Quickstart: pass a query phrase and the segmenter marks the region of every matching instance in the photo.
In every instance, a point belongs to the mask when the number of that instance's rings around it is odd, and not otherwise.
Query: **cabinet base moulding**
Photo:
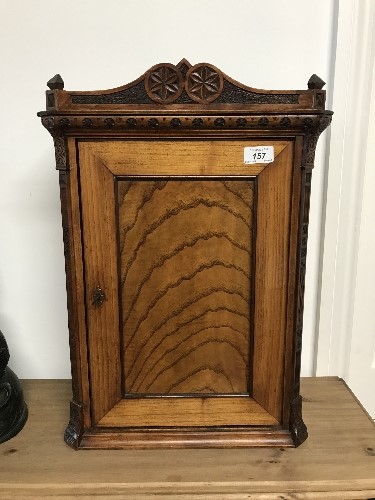
[[[171,448],[237,448],[260,447],[293,447],[294,445],[290,433],[281,429],[275,430],[266,429],[268,430],[239,431],[239,430],[203,432],[181,431],[176,432],[163,430],[159,432],[154,430],[150,430],[146,432],[118,432],[114,433],[93,431],[84,433],[78,446],[79,449],[145,449],[162,448],[166,449]]]

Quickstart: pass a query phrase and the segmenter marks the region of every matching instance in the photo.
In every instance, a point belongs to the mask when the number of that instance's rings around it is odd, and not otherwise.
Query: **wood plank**
[[[249,493],[247,485],[234,483],[230,486],[217,484],[215,489],[209,486],[200,488],[197,494],[190,484],[176,483],[172,489],[166,492],[164,484],[156,483],[145,486],[141,484],[119,484],[117,487],[107,483],[95,485],[95,491],[91,484],[80,484],[78,493],[76,485],[47,485],[42,489],[37,485],[28,485],[26,489],[22,484],[4,492],[4,494],[11,490],[11,500],[17,500],[47,498],[54,499],[79,498],[83,500],[105,500],[109,498],[139,500],[161,499],[170,498],[181,500],[221,500],[339,500],[372,500],[375,490],[371,488],[364,490],[346,490],[345,481],[333,482],[322,483],[321,491],[315,492],[304,491],[298,492],[284,490],[284,483],[273,485],[276,492],[261,492]],[[360,485],[366,486],[369,482],[361,481]],[[336,486],[339,490],[333,490]],[[310,487],[308,482],[306,488]],[[234,489],[237,493],[232,493]]]
[[[98,422],[98,426],[107,427],[115,427],[119,426],[126,427],[155,426],[175,427],[224,426],[232,426],[235,421],[237,426],[246,425],[277,425],[277,421],[250,397],[240,396],[238,397],[204,397],[200,398],[192,397],[185,398],[179,397],[146,398],[138,399],[123,399]]]
[[[304,398],[304,416],[309,429],[309,439],[297,449],[269,448],[259,449],[179,450],[97,451],[74,451],[63,442],[63,432],[68,420],[68,402],[71,396],[70,381],[23,381],[24,390],[30,413],[29,419],[23,431],[11,441],[0,445],[0,498],[98,498],[131,498],[135,500],[152,498],[205,499],[262,499],[267,500],[286,499],[340,499],[351,500],[375,497],[375,427],[341,380],[334,378],[302,379],[302,394]]]

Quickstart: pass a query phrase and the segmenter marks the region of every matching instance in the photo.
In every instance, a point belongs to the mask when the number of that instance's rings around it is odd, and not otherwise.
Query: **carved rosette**
[[[195,65],[188,70],[184,79],[180,69],[171,64],[160,64],[153,67],[146,73],[144,84],[146,92],[149,98],[156,102],[163,103],[170,103],[177,100],[185,88],[187,96],[194,102],[204,104],[212,102],[219,97],[222,92],[224,84],[224,79],[221,71],[214,66],[202,63]]]
[[[178,68],[171,64],[160,64],[151,68],[146,75],[145,80],[145,89],[149,97],[155,102],[170,103],[176,100],[181,94],[183,90],[183,78],[181,73]]]
[[[218,69],[211,65],[203,64],[199,64],[191,67],[186,76],[186,92],[193,101],[204,104],[212,102],[219,97],[223,89],[224,82],[222,74]]]

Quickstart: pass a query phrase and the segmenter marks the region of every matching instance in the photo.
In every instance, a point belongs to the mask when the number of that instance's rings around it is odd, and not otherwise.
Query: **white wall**
[[[340,3],[337,18],[337,46],[332,83],[334,89],[333,106],[335,113],[330,135],[330,166],[326,181],[323,223],[323,237],[322,266],[317,327],[318,333],[316,375],[337,375],[343,377],[369,413],[375,419],[375,318],[374,314],[375,294],[375,270],[373,262],[375,251],[374,201],[375,179],[374,163],[375,156],[375,2],[371,0],[347,0]]]
[[[237,80],[257,88],[304,89],[311,74],[316,73],[330,85],[331,44],[334,21],[333,0],[287,0],[237,1],[192,0],[188,2],[143,0],[139,2],[120,0],[67,0],[60,2],[45,0],[1,0],[0,5],[0,46],[1,68],[0,91],[1,98],[0,163],[1,242],[0,247],[0,326],[7,338],[11,353],[10,365],[21,378],[66,378],[70,376],[63,252],[57,174],[54,169],[54,156],[51,138],[41,125],[35,114],[45,106],[44,92],[46,81],[56,73],[61,73],[67,90],[105,89],[121,85],[135,79],[151,66],[159,62],[177,63],[184,56],[193,64],[204,61],[212,63]],[[320,139],[313,182],[306,295],[304,343],[302,374],[311,376],[314,356],[316,304],[320,247],[320,225],[323,177],[325,167],[324,140]]]

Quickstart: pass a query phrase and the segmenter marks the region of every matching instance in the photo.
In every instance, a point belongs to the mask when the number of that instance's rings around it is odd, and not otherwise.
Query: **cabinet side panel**
[[[121,398],[121,372],[119,336],[118,279],[116,233],[114,175],[91,153],[89,145],[80,143],[79,148],[84,251],[85,257],[86,304],[88,327],[88,339],[90,370],[90,381],[93,423],[101,419]]]
[[[299,334],[296,328],[296,313],[298,297],[298,273],[297,262],[299,239],[299,228],[300,206],[302,171],[301,167],[302,157],[302,150],[303,136],[297,136],[295,141],[294,156],[293,179],[291,210],[290,243],[288,278],[289,280],[288,290],[287,323],[285,346],[285,372],[284,379],[283,424],[284,428],[289,428],[290,403],[293,398],[293,394],[294,384],[298,381],[293,375],[295,351],[296,346],[301,342],[297,339]],[[300,335],[303,335],[301,330]]]
[[[285,342],[286,328],[289,248],[292,173],[293,165],[293,148],[291,143],[275,160],[266,167],[258,177],[257,228],[255,284],[254,337],[253,378],[253,398],[280,422],[282,417]]]
[[[78,175],[76,158],[77,154],[75,138],[68,138],[67,143],[67,154],[69,167],[69,171],[60,171],[60,184],[62,211],[62,220],[64,240],[64,249],[66,269],[68,309],[69,337],[73,388],[73,399],[75,403],[82,406],[84,415],[84,427],[89,428],[91,423],[87,355],[85,311],[84,300],[84,283],[81,222]]]

